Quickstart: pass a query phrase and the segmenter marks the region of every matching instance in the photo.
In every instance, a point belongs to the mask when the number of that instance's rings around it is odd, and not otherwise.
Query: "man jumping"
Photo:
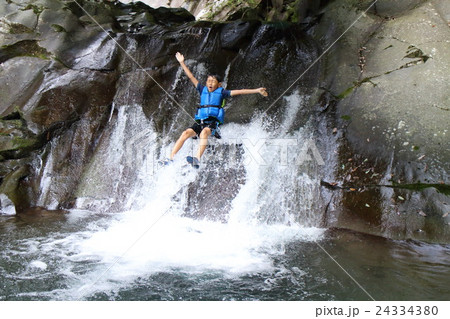
[[[206,148],[209,136],[214,136],[220,138],[218,131],[219,125],[223,124],[225,112],[224,111],[224,100],[232,96],[248,94],[260,94],[265,97],[269,96],[265,88],[230,90],[226,90],[221,87],[221,78],[217,75],[208,75],[206,85],[200,84],[189,69],[184,62],[184,57],[181,53],[177,52],[176,57],[181,66],[188,77],[194,85],[200,94],[200,104],[195,115],[195,123],[189,128],[184,131],[176,142],[170,156],[170,160],[172,161],[177,152],[181,149],[185,141],[189,138],[198,136],[200,140],[198,151],[195,157],[188,156],[187,161],[195,168],[199,168],[200,159]]]

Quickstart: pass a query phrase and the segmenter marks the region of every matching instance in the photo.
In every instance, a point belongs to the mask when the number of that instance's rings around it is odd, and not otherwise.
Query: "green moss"
[[[450,195],[450,185],[444,184],[436,184],[438,183],[432,184],[421,183],[411,184],[401,184],[393,183],[393,185],[391,186],[386,186],[389,187],[393,188],[406,189],[416,191],[421,191],[428,188],[435,188],[438,192],[446,195]]]
[[[342,114],[341,119],[348,121],[352,120],[351,119],[351,116],[347,115],[343,115]]]
[[[243,4],[243,2],[248,6],[253,7],[259,4],[256,1],[252,0],[243,1],[241,0],[229,0],[223,4],[222,8],[226,7],[230,7],[232,8]]]
[[[410,45],[407,50],[404,58],[407,58],[412,59],[416,58],[420,59],[417,61],[423,61],[425,64],[427,61],[430,57],[424,54],[422,50],[412,45]]]
[[[387,75],[395,71],[397,71],[424,63],[426,63],[431,57],[424,54],[422,50],[412,45],[410,45],[407,50],[406,55],[402,58],[405,59],[415,59],[409,62],[408,62],[401,66],[396,69],[385,72],[384,74]]]
[[[33,10],[33,12],[37,15],[39,15],[47,8],[41,5],[29,4],[24,8],[20,10],[23,10],[21,11]]]
[[[34,138],[29,138],[13,137],[12,140],[12,142],[15,147],[15,149],[22,149],[33,148],[35,145],[39,143],[39,140]]]
[[[1,119],[3,120],[0,120],[0,135],[9,135],[9,133],[11,130],[12,129],[19,128],[19,129],[23,127],[23,122],[21,119],[5,120]]]
[[[57,32],[67,32],[65,28],[63,26],[56,24],[52,24],[51,26],[54,31]]]
[[[337,98],[341,99],[345,98],[356,88],[360,86],[364,83],[370,83],[374,86],[376,86],[376,84],[370,80],[379,76],[374,76],[372,77],[367,77],[360,81],[354,82],[352,83],[354,84],[353,86],[348,88],[337,96]]]
[[[9,29],[9,33],[12,34],[17,34],[30,33],[34,33],[34,30],[22,24],[18,23],[8,23]]]
[[[52,54],[44,48],[39,46],[36,40],[24,40],[15,43],[11,45],[6,45],[1,47],[3,55],[3,60],[0,59],[0,63],[11,58],[19,56],[26,56],[35,57],[47,60],[51,58]]]
[[[301,22],[299,17],[298,14],[298,10],[300,2],[304,1],[302,0],[295,0],[295,1],[289,4],[286,4],[286,8],[285,10],[287,14],[287,20],[293,23],[297,23]]]
[[[210,5],[209,8],[210,13],[206,16],[207,20],[212,20],[219,13],[226,8],[247,7],[254,8],[258,6],[259,2],[252,0],[243,1],[241,0],[229,0],[225,2],[224,2],[221,6],[214,9],[213,4]]]
[[[343,99],[347,97],[347,96],[351,94],[355,87],[356,86],[353,86],[348,88],[337,96],[338,99]]]

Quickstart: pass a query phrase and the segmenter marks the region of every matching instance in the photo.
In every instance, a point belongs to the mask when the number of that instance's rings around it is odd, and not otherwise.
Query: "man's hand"
[[[177,52],[175,56],[178,61],[180,64],[183,63],[184,63],[184,56],[179,52]]]
[[[186,74],[195,87],[197,87],[198,83],[198,81],[193,75],[189,69],[184,62],[184,56],[179,52],[177,52],[175,56],[178,61]]]
[[[266,92],[266,88],[258,88],[257,91],[258,89],[258,93],[265,97],[269,96],[268,95],[267,90]]]

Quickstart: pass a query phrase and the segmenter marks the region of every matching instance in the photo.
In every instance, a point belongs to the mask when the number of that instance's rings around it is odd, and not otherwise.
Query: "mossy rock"
[[[35,57],[47,60],[51,58],[52,54],[44,48],[40,46],[36,40],[24,40],[15,43],[11,45],[6,45],[1,47],[0,52],[0,64],[12,58],[22,56]]]
[[[19,167],[4,177],[0,185],[0,194],[4,194],[13,202],[16,209],[20,211],[22,209],[30,206],[30,203],[26,193],[21,187],[21,182],[26,176],[30,175],[30,168],[27,164]]]
[[[39,148],[43,145],[42,139],[34,134],[26,128],[26,124],[21,118],[16,120],[0,120],[0,153],[4,159],[12,159],[26,157],[30,155],[30,152]]]

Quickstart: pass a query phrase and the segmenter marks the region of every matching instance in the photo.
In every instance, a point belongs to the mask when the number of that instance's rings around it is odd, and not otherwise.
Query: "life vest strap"
[[[213,107],[218,108],[222,108],[222,106],[220,105],[201,105],[197,107],[198,109],[203,108]]]

